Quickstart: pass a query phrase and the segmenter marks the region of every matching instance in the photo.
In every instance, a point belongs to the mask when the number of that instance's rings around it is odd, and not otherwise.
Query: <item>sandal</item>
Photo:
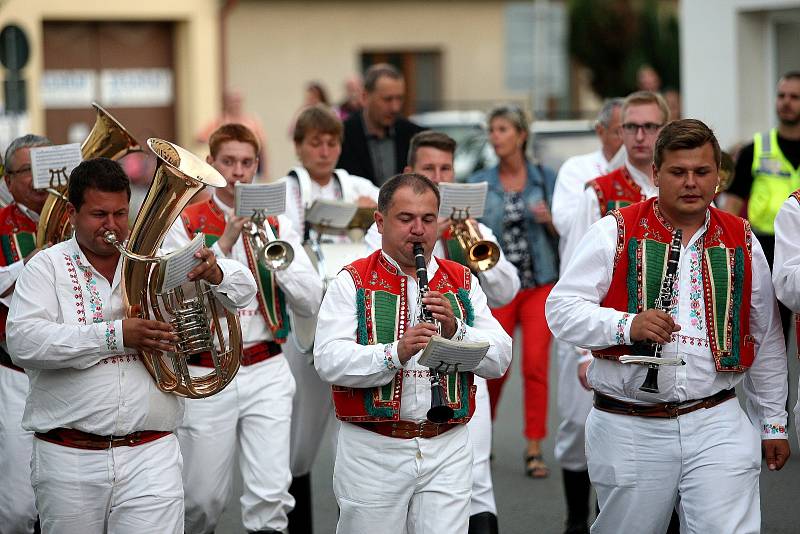
[[[544,463],[542,455],[526,455],[525,460],[525,472],[526,476],[536,479],[543,479],[549,477],[550,471],[546,464]]]

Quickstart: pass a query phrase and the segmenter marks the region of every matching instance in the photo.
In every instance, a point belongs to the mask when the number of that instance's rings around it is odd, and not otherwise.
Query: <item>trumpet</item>
[[[496,265],[500,257],[500,250],[497,244],[483,238],[478,228],[469,218],[469,210],[462,212],[454,209],[451,217],[450,234],[457,242],[463,254],[468,268],[472,271],[477,273],[487,271]]]
[[[287,241],[277,239],[268,221],[264,210],[256,210],[249,221],[245,225],[243,229],[248,240],[256,255],[256,261],[269,271],[279,271],[288,268],[294,258],[294,249]]]

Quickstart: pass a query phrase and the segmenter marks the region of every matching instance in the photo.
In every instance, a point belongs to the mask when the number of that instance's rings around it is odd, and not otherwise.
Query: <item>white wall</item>
[[[773,21],[777,11],[786,10],[800,14],[800,0],[681,0],[680,12],[681,83],[683,116],[701,119],[714,129],[723,147],[748,139],[757,131],[766,130],[774,124],[774,88],[778,75],[775,68]]]

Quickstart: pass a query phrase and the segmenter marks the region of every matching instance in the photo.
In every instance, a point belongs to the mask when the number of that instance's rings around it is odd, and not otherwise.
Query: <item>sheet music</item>
[[[159,268],[159,283],[157,289],[158,294],[164,293],[181,285],[189,281],[187,277],[188,273],[203,261],[193,255],[204,246],[205,242],[204,234],[198,233],[192,241],[184,247],[168,254],[162,258]]]
[[[334,200],[316,199],[306,212],[305,220],[310,224],[339,229],[346,229],[358,209],[357,204]]]
[[[45,189],[52,186],[66,185],[70,174],[82,161],[82,157],[79,143],[31,148],[30,153],[34,189]]]
[[[468,212],[470,218],[480,218],[483,214],[488,185],[487,181],[475,184],[451,183],[440,183],[439,187],[441,198],[439,216],[441,218],[450,218],[453,214],[454,209],[463,214]]]
[[[488,342],[473,343],[452,341],[438,336],[433,336],[420,357],[418,361],[420,365],[427,366],[445,373],[465,372],[474,370],[488,352],[489,346]]]
[[[267,184],[250,184],[236,183],[235,188],[235,215],[241,217],[252,217],[254,213],[259,210],[264,210],[264,215],[271,216],[284,213],[286,208],[286,180],[281,180],[276,182]]]

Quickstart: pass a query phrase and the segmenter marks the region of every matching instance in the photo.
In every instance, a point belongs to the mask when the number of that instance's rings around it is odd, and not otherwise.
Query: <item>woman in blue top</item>
[[[488,182],[488,190],[484,214],[480,221],[489,226],[497,237],[506,256],[518,270],[522,288],[511,303],[493,310],[494,315],[512,337],[517,324],[522,328],[522,366],[524,390],[525,422],[524,434],[528,442],[525,458],[526,474],[534,478],[545,478],[550,472],[542,459],[541,442],[546,435],[548,363],[551,334],[545,318],[545,301],[558,276],[557,235],[553,226],[550,208],[556,175],[553,170],[531,162],[526,156],[528,136],[528,122],[523,111],[515,107],[500,107],[489,113],[489,137],[500,163],[495,167],[481,171],[470,177],[469,182]],[[488,381],[488,386],[493,419],[506,375],[502,378]]]

